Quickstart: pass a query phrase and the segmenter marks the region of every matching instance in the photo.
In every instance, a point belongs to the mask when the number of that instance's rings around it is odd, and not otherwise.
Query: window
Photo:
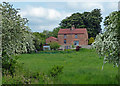
[[[77,38],[77,34],[75,34],[75,38]]]
[[[79,41],[74,41],[74,45],[79,45]]]
[[[66,40],[64,40],[64,44],[66,44]]]
[[[64,34],[64,38],[66,38],[66,34]]]

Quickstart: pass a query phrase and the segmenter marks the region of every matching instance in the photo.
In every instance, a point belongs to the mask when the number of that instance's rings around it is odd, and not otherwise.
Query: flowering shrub
[[[94,42],[94,38],[92,36],[89,40],[88,44],[90,45]]]
[[[118,38],[118,36],[120,33],[118,33],[118,25],[120,25],[116,22],[118,22],[118,12],[114,12],[112,13],[107,17],[106,18],[104,23],[105,25],[105,29],[106,31],[102,34],[97,35],[94,44],[93,42],[93,46],[96,50],[100,56],[104,56],[104,63],[109,62],[109,63],[113,63],[115,67],[116,64],[118,67],[119,63],[119,59],[120,61],[119,56],[120,50],[120,46]]]
[[[0,32],[0,36],[2,36],[2,41],[0,41],[1,44],[0,44],[2,48],[1,47],[2,59],[2,68],[6,70],[10,70],[11,74],[15,73],[14,72],[15,64],[17,64],[17,63],[13,57],[14,56],[21,53],[28,53],[32,52],[35,48],[33,44],[33,37],[32,32],[31,32],[29,27],[25,25],[29,22],[28,21],[26,18],[23,18],[19,15],[17,10],[11,5],[9,3],[3,2],[4,3],[0,4],[0,16],[2,16],[2,20],[0,22],[2,23],[2,27],[0,27],[0,30],[3,32]]]
[[[80,51],[79,50],[81,47],[82,46],[77,46],[76,49],[76,51]]]

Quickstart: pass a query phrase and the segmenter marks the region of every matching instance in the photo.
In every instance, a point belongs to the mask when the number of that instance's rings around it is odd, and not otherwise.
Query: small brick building
[[[54,37],[50,37],[46,39],[46,43],[49,43],[54,41],[58,42],[61,46],[61,48],[68,49],[69,49],[73,46],[72,45],[78,46],[76,45],[88,45],[88,36],[87,29],[85,28],[80,28],[70,27],[72,28],[64,29],[60,29],[58,33],[58,39]]]
[[[46,40],[46,44],[49,44],[51,42],[58,42],[58,39],[54,37],[50,36],[52,37],[47,38]]]

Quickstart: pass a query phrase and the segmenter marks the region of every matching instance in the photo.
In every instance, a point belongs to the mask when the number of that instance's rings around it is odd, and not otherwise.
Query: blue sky
[[[102,9],[101,10],[101,12],[103,19],[104,22],[105,15],[106,16],[110,15],[108,14],[114,11],[118,10],[118,3],[116,2],[9,2],[16,8],[20,8],[19,14],[21,14],[21,16],[27,18],[29,21],[29,26],[33,32],[42,32],[44,30],[48,30],[52,31],[54,28],[59,26],[60,21],[69,16],[73,13],[79,12],[82,13],[85,11],[90,11],[96,8]],[[102,29],[104,29],[103,22],[102,23],[101,22]]]

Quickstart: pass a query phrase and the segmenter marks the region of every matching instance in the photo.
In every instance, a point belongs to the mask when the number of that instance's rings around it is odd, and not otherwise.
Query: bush
[[[94,38],[92,36],[89,40],[88,44],[90,45],[94,42]]]
[[[55,50],[59,48],[61,46],[56,42],[51,42],[50,44],[50,48]]]
[[[7,73],[8,73],[12,75],[13,75],[14,71],[15,73],[15,69],[17,66],[18,61],[17,63],[18,56],[17,58],[17,56],[13,56],[13,57],[8,55],[4,50],[2,53],[3,58],[2,56],[2,71],[3,75]]]
[[[72,44],[72,48],[75,48],[74,44],[73,46]]]
[[[76,51],[80,51],[79,50],[81,47],[82,46],[77,46],[76,49]]]
[[[2,77],[2,84],[24,84],[23,78],[20,76],[14,76],[14,77],[10,75],[6,75]]]
[[[63,73],[63,66],[54,65],[50,71],[49,70],[49,74],[50,76],[55,78],[56,77],[60,74]]]
[[[43,73],[37,72],[32,72],[28,70],[24,69],[23,70],[22,63],[20,66],[15,69],[16,70],[13,75],[12,75],[8,73],[2,76],[2,84],[39,84],[37,83],[41,84],[45,83],[43,84],[50,84],[48,83],[53,84],[51,83],[52,81],[48,76]]]
[[[64,49],[65,53],[70,53],[74,51],[74,49]]]
[[[8,71],[9,73],[8,69],[3,76],[2,77],[2,84],[30,84],[31,83],[31,79],[28,77],[29,73],[29,71],[25,71],[22,67],[22,63],[21,66],[19,63],[18,67],[16,67],[15,66],[14,71],[13,75],[12,75],[8,73],[6,73]]]

